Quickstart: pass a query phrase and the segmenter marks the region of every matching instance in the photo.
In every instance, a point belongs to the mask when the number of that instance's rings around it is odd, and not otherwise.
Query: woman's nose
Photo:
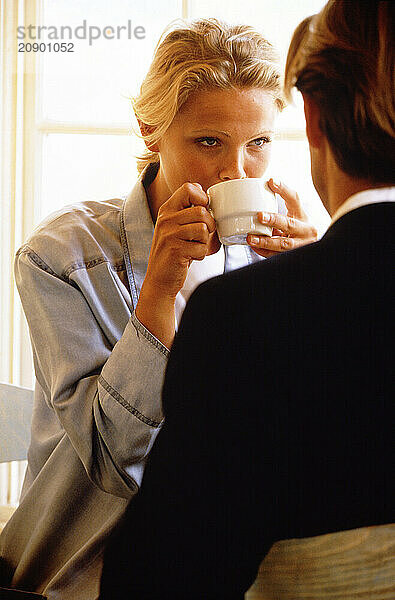
[[[221,165],[219,171],[218,176],[221,181],[233,179],[237,179],[246,178],[247,176],[244,163],[244,159],[242,154],[238,154],[237,156],[233,156],[228,159],[225,163]]]

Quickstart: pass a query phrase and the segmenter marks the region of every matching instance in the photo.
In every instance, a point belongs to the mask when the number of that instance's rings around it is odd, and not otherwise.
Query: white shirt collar
[[[395,186],[389,186],[391,187],[369,189],[357,193],[349,197],[334,213],[331,220],[331,224],[332,224],[345,214],[359,207],[370,204],[384,202],[395,202]]]

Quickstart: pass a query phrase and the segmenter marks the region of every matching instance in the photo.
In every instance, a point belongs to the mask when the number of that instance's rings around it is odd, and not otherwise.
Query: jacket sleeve
[[[118,342],[113,348],[81,291],[37,258],[33,261],[25,247],[15,257],[15,278],[30,332],[37,384],[41,389],[47,403],[56,413],[61,425],[82,462],[90,479],[104,491],[128,499],[138,490],[146,458],[162,423],[161,390],[168,351],[132,314]]]
[[[241,599],[254,580],[262,557],[272,543],[270,532],[262,536],[262,518],[257,518],[256,482],[259,475],[259,461],[251,459],[256,427],[256,411],[248,411],[248,399],[233,393],[223,376],[227,369],[228,348],[231,353],[228,313],[229,300],[216,294],[213,279],[201,285],[188,302],[174,343],[166,372],[163,393],[163,403],[166,419],[150,455],[139,494],[129,505],[123,520],[114,533],[105,553],[100,600],[107,600],[114,596],[136,598],[143,600],[181,600],[187,596],[190,600]],[[228,375],[234,385],[237,375],[231,368]]]

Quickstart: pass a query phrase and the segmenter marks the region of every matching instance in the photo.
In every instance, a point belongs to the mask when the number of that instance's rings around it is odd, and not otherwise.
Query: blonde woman
[[[206,189],[217,182],[235,178],[264,176],[269,161],[276,116],[283,107],[278,68],[272,46],[250,26],[229,26],[211,19],[178,26],[161,40],[134,107],[148,151],[140,160],[141,176],[127,198],[85,203],[63,209],[42,223],[16,255],[16,279],[31,334],[37,382],[29,462],[20,505],[1,537],[0,548],[6,585],[45,594],[49,599],[97,598],[104,543],[140,485],[145,461],[163,421],[160,393],[168,355],[185,302],[196,285],[210,277],[316,239],[316,231],[308,222],[296,194],[284,186],[271,186],[286,200],[288,215],[270,215],[271,223],[277,230],[273,239],[261,238],[256,246],[220,247],[213,218],[208,211]]]

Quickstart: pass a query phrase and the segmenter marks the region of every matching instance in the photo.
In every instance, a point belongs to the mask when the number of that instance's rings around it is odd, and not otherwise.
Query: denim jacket
[[[0,554],[10,571],[10,586],[44,593],[50,599],[94,600],[98,594],[102,550],[107,537],[123,513],[128,501],[137,491],[142,477],[145,461],[162,423],[161,390],[169,350],[137,320],[134,311],[146,272],[154,228],[144,186],[156,173],[148,170],[125,199],[114,199],[101,202],[91,201],[67,207],[52,215],[41,224],[17,253],[15,265],[16,280],[30,332],[36,377],[31,443],[20,505],[0,536]],[[249,248],[240,248],[225,261],[225,270],[256,260]]]

